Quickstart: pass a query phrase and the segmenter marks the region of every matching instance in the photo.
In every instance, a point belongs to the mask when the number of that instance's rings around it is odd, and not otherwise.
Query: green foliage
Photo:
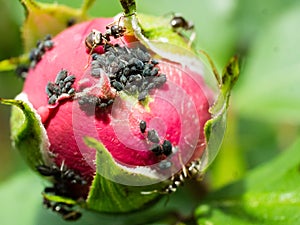
[[[298,212],[300,205],[300,190],[299,181],[300,173],[299,169],[300,161],[300,139],[295,144],[288,149],[279,157],[255,169],[245,176],[245,178],[208,195],[196,210],[196,216],[198,220],[198,224],[228,224],[232,225],[239,224],[239,225],[258,224],[262,225],[277,224],[293,225],[299,223],[300,217]]]

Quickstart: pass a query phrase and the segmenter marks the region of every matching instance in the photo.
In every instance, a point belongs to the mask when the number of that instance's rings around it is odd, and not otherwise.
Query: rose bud
[[[187,45],[178,46],[160,42],[153,42],[146,38],[141,42],[138,35],[134,37],[121,22],[123,18],[116,20],[100,18],[70,27],[52,39],[46,38],[43,43],[45,48],[39,58],[30,69],[25,81],[23,91],[13,100],[0,99],[1,103],[14,105],[12,118],[12,138],[15,146],[34,170],[51,182],[49,187],[45,188],[43,194],[45,206],[59,213],[67,220],[77,220],[81,214],[73,207],[78,205],[84,208],[102,212],[128,212],[138,210],[155,202],[161,195],[174,192],[185,180],[201,174],[214,157],[223,137],[229,91],[233,82],[228,82],[228,76],[223,76],[223,80],[219,82],[220,95],[215,103],[215,89],[205,83],[202,63]],[[224,74],[231,75],[234,68],[230,63]],[[177,36],[184,43],[185,39],[170,29],[171,34]]]

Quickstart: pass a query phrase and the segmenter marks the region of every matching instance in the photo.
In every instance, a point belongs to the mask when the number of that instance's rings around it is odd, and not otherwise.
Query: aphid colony
[[[27,75],[28,72],[30,68],[34,68],[38,62],[42,59],[42,57],[45,53],[47,51],[53,48],[54,44],[54,43],[51,39],[51,35],[46,35],[46,37],[41,42],[40,40],[36,43],[36,47],[32,49],[29,53],[28,59],[29,61],[29,65],[25,64],[21,64],[17,66],[15,71],[17,75],[23,79],[26,79]]]
[[[54,43],[51,39],[51,36],[49,35],[47,35],[44,39],[43,41],[38,41],[36,45],[36,48],[34,48],[30,51],[29,56],[30,64],[30,68],[34,68],[36,64],[40,61],[42,57],[45,53],[48,50],[52,49],[54,45]]]
[[[68,75],[68,71],[63,69],[64,70],[59,71],[57,75],[54,83],[49,81],[46,87],[46,93],[48,96],[48,104],[54,105],[61,95],[65,95],[65,97],[70,97],[75,94],[75,90],[72,86],[75,80],[75,76],[73,75]]]
[[[141,101],[145,100],[150,90],[158,88],[163,85],[166,81],[166,75],[159,72],[158,61],[152,59],[149,53],[141,48],[132,48],[122,47],[118,45],[108,46],[107,45],[105,54],[99,54],[95,53],[92,55],[91,70],[91,75],[95,77],[100,77],[103,72],[107,74],[110,80],[111,86],[118,91],[124,91],[128,94],[133,95],[137,95],[138,100]]]
[[[53,186],[51,187],[47,187],[43,190],[45,194],[51,194],[57,196],[61,196],[69,198],[76,199],[80,198],[80,195],[73,191],[76,189],[81,188],[88,183],[84,179],[73,171],[69,169],[64,168],[64,164],[59,168],[53,165],[51,166],[41,165],[36,167],[37,171],[43,176],[51,178]],[[73,205],[62,202],[58,202],[52,201],[44,197],[43,203],[47,208],[51,208],[55,212],[61,215],[63,219],[72,221],[81,218],[81,213],[73,210]]]

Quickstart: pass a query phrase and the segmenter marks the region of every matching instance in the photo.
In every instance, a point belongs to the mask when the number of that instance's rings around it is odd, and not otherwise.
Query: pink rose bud
[[[206,122],[212,118],[209,108],[213,103],[213,91],[204,81],[202,63],[192,54],[190,49],[159,42],[141,43],[118,22],[114,23],[112,19],[99,18],[70,27],[52,39],[46,38],[39,49],[31,54],[31,68],[26,79],[22,93],[16,98],[28,104],[40,124],[41,142],[35,161],[27,155],[27,159],[33,168],[51,181],[52,185],[44,189],[44,204],[61,214],[68,220],[75,220],[81,215],[72,209],[77,204],[85,208],[103,212],[128,212],[147,206],[162,194],[171,193],[186,179],[202,172],[200,163],[208,144],[204,129]],[[17,113],[14,109],[15,118]]]

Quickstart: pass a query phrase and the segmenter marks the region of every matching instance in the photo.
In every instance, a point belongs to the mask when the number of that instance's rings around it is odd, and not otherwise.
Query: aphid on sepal
[[[37,171],[43,176],[48,177],[52,179],[53,186],[49,187],[45,187],[44,191],[44,195],[43,202],[46,207],[51,209],[55,212],[61,215],[65,220],[69,220],[73,221],[78,219],[81,217],[81,213],[73,210],[74,205],[61,202],[51,201],[45,196],[49,194],[51,195],[64,197],[74,199],[76,200],[81,199],[76,192],[75,194],[73,188],[79,188],[87,184],[87,183],[81,176],[77,174],[72,170],[64,168],[64,164],[62,164],[61,168],[55,167],[57,166],[52,166],[40,165],[36,167]]]
[[[43,199],[43,204],[47,209],[51,209],[52,211],[57,213],[62,216],[63,219],[67,221],[75,221],[79,219],[82,215],[79,211],[72,210],[73,206],[65,203],[49,201],[45,196]]]
[[[53,48],[54,44],[55,43],[51,40],[51,36],[50,35],[46,35],[43,41],[38,41],[36,45],[36,48],[34,48],[30,51],[29,56],[30,65],[29,66],[30,68],[34,68],[39,61],[40,61],[42,57],[45,53],[47,51]]]
[[[36,167],[38,172],[43,176],[47,177],[51,177],[53,180],[53,186],[51,187],[46,187],[44,191],[46,192],[44,193],[52,193],[59,196],[70,197],[72,197],[72,185],[78,184],[79,185],[84,185],[88,183],[81,177],[81,176],[77,174],[72,170],[64,168],[64,165],[62,164],[61,168],[55,167],[57,166],[52,166],[40,165]]]

